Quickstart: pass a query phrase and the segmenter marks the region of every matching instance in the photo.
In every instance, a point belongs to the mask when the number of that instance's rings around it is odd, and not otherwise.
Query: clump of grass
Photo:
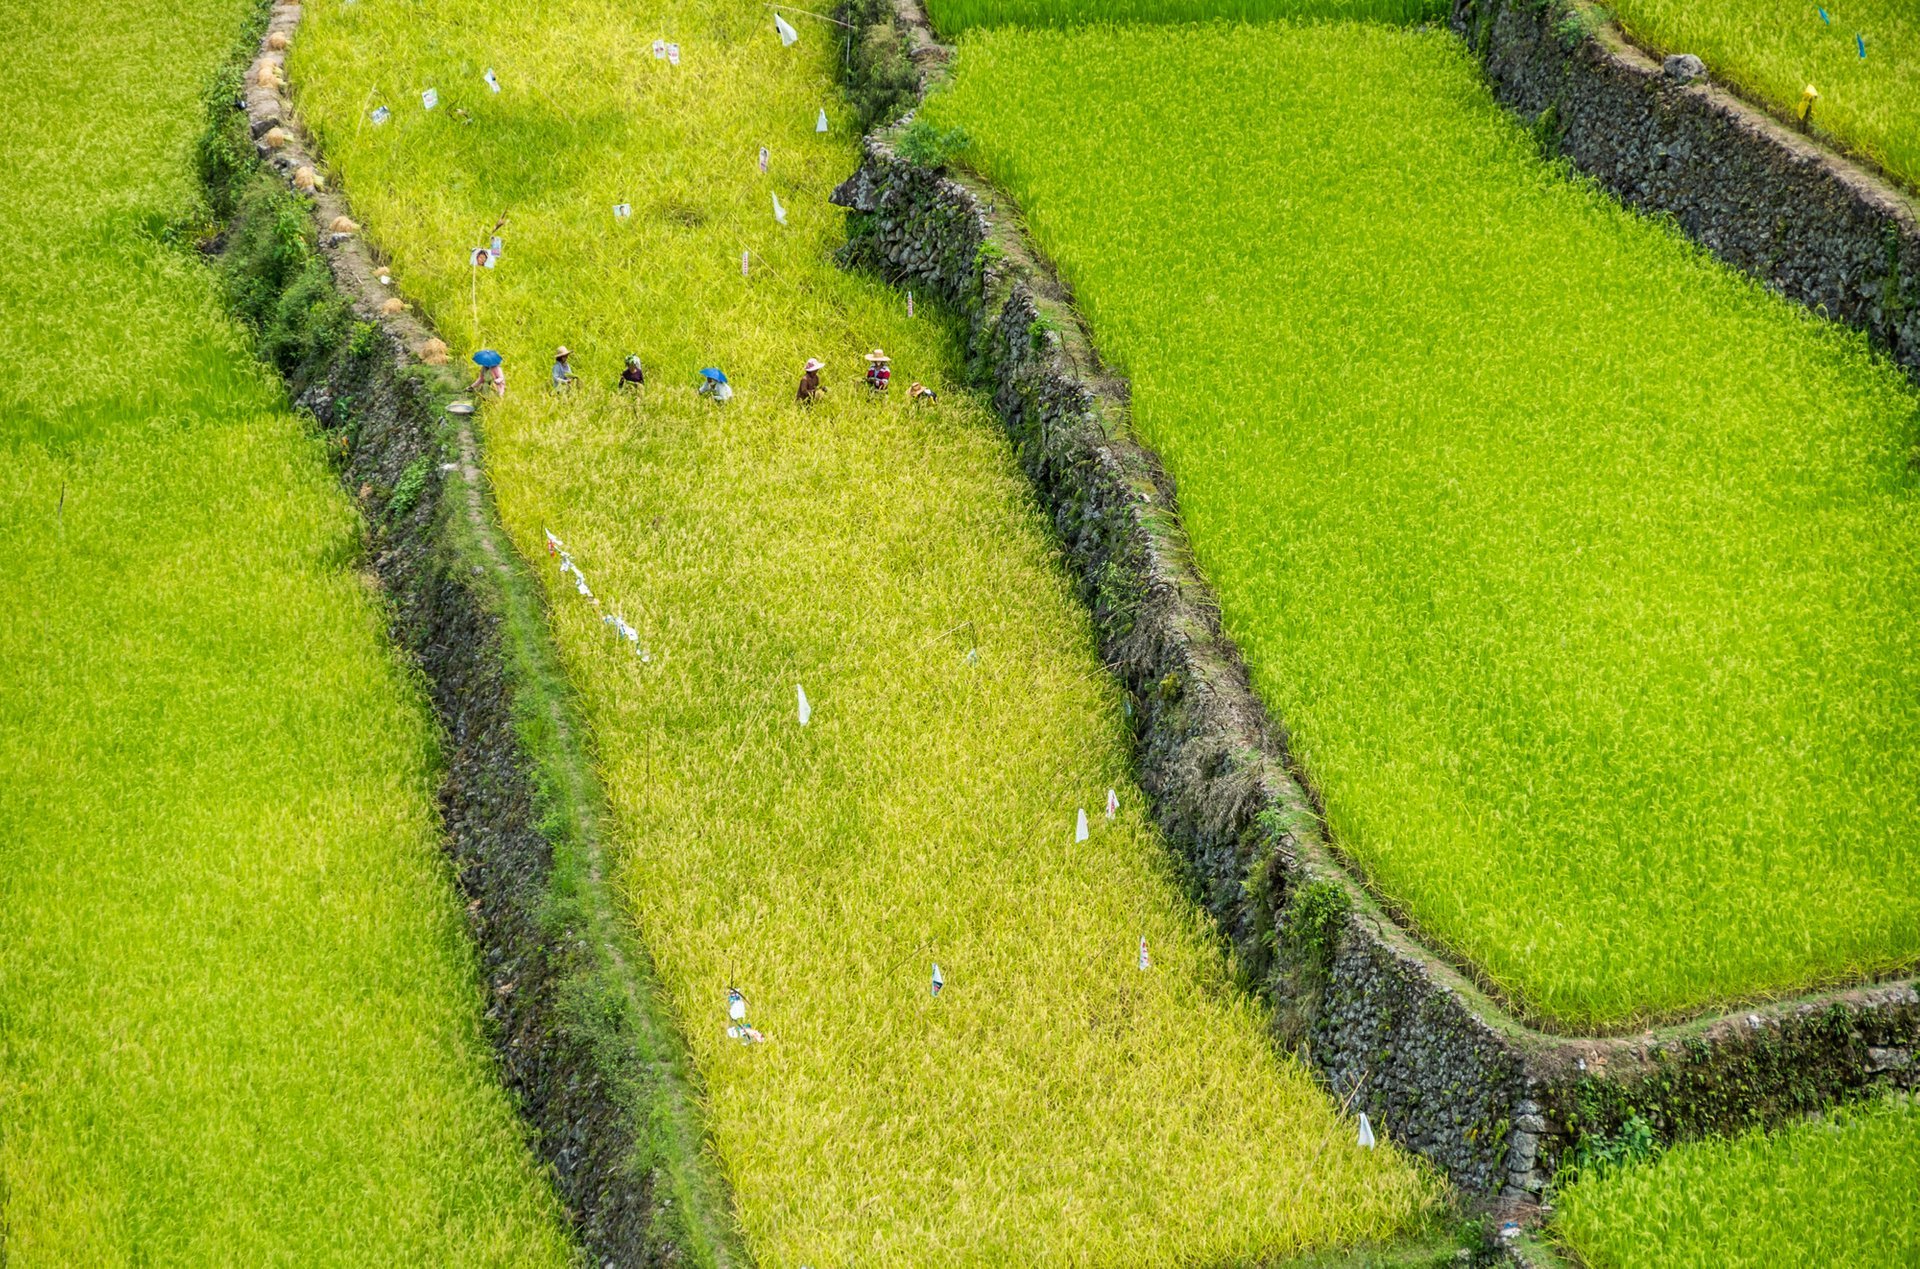
[[[1830,21],[1822,22],[1815,4],[1774,0],[1727,0],[1707,5],[1681,0],[1620,0],[1613,6],[1626,30],[1635,38],[1666,52],[1690,52],[1700,56],[1718,77],[1780,110],[1798,115],[1802,91],[1811,83],[1820,93],[1812,123],[1844,145],[1884,166],[1911,188],[1920,188],[1920,10],[1908,0],[1842,0],[1825,6]],[[1858,39],[1865,40],[1866,57],[1860,56]]]
[[[927,0],[928,17],[944,32],[955,33],[971,28],[997,26],[1053,27],[1083,24],[1180,23],[1219,20],[1254,22],[1291,19],[1342,19],[1379,21],[1396,23],[1445,19],[1450,9],[1449,0]]]
[[[354,569],[361,527],[320,452],[220,309],[213,277],[165,232],[195,217],[195,90],[256,7],[248,0],[95,5],[77,25],[70,9],[32,0],[0,32],[9,71],[0,78],[0,345],[0,531],[9,543],[0,585],[0,923],[0,1260],[15,1264],[570,1264],[562,1213],[531,1159],[487,1055],[473,955],[436,837],[433,736],[408,676],[385,648],[383,613]]]
[[[1600,1269],[1637,1269],[1642,1266],[1709,1265],[1740,1269],[1789,1264],[1904,1265],[1920,1255],[1920,1104],[1902,1095],[1768,1133],[1679,1145],[1651,1163],[1608,1172],[1560,1191],[1557,1230],[1587,1265]]]
[[[362,220],[455,346],[499,348],[516,371],[508,397],[484,412],[489,476],[507,527],[547,580],[557,641],[593,730],[611,809],[616,875],[702,1071],[706,1113],[753,1255],[766,1264],[1234,1263],[1391,1234],[1421,1220],[1436,1187],[1395,1151],[1366,1152],[1302,1069],[1272,1052],[1261,1011],[1236,992],[1208,922],[1181,898],[1132,785],[1118,697],[996,422],[956,384],[961,353],[953,324],[829,263],[845,227],[824,195],[858,163],[831,84],[841,35],[807,22],[797,49],[781,48],[765,10],[727,2],[611,8],[579,0],[540,13],[372,5],[315,7],[295,53],[293,79]],[[897,373],[947,389],[933,408],[865,398],[860,355],[880,344]],[[496,177],[517,187],[501,265],[478,278],[478,323],[465,247],[499,217]],[[370,84],[436,84],[444,108],[429,114],[401,98],[383,129],[362,122]],[[596,609],[545,561],[543,527],[561,534],[602,602]],[[727,986],[743,989],[765,1044],[743,1045],[725,1035]],[[802,360],[825,359],[830,396],[809,411],[792,402]],[[567,343],[581,382],[563,397],[540,384],[552,346]],[[694,395],[700,367],[724,368],[737,394],[724,409]],[[620,398],[611,385],[628,351],[647,363],[645,399]],[[601,621],[609,608],[637,627],[648,661]],[[655,33],[681,45],[678,68],[650,56]],[[1091,840],[1073,842],[1078,807],[1092,811]],[[796,684],[814,708],[806,728],[796,722]],[[1120,789],[1120,816],[1100,812],[1108,787]],[[491,65],[504,88],[496,100],[479,77]],[[812,131],[823,103],[839,130]]]
[[[955,83],[923,108],[931,123],[967,129],[972,160],[1014,193],[1090,315],[1102,350],[1131,375],[1135,421],[1175,474],[1193,542],[1261,691],[1323,794],[1334,836],[1381,892],[1530,1011],[1566,1027],[1600,1027],[1892,969],[1920,957],[1914,790],[1920,783],[1920,535],[1912,465],[1920,398],[1855,335],[1817,321],[1538,159],[1529,136],[1491,101],[1467,52],[1449,36],[1372,25],[975,33],[962,42]],[[1216,108],[1191,108],[1196,83]]]

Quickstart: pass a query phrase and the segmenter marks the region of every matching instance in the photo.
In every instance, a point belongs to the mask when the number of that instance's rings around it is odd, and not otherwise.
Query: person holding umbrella
[[[709,396],[718,404],[724,404],[731,399],[733,394],[725,373],[716,367],[703,368],[699,373],[703,381],[698,395]]]
[[[476,351],[472,359],[481,368],[475,380],[469,385],[468,392],[479,392],[485,387],[491,387],[497,397],[505,397],[505,379],[502,354],[489,348]]]
[[[827,391],[820,380],[819,372],[824,368],[824,363],[815,358],[809,358],[803,368],[803,375],[797,391],[797,401],[804,405],[810,405]]]

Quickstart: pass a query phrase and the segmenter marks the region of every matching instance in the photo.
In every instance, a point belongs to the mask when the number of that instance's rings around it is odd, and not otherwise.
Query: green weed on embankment
[[[1916,790],[1920,785],[1920,542],[1913,469],[1920,397],[1861,340],[1778,299],[1537,158],[1531,138],[1492,103],[1466,50],[1445,33],[1324,25],[977,33],[962,40],[953,88],[922,108],[931,125],[965,128],[974,162],[1014,194],[1090,316],[1100,348],[1131,376],[1135,423],[1170,467],[1195,547],[1261,691],[1324,797],[1334,836],[1380,892],[1534,1015],[1566,1027],[1603,1027],[1895,968],[1920,957]],[[1195,84],[1218,109],[1194,110]]]
[[[479,1032],[482,1003],[458,902],[436,843],[433,740],[413,683],[385,646],[382,607],[353,568],[361,531],[320,450],[219,308],[214,281],[175,227],[194,214],[193,139],[202,84],[257,7],[249,0],[194,0],[166,6],[18,7],[0,35],[7,70],[0,84],[0,428],[0,609],[0,1091],[0,1260],[15,1266],[154,1264],[569,1264],[571,1255],[556,1203],[525,1149]]]
[[[1799,115],[1804,88],[1811,84],[1819,92],[1812,123],[1845,145],[1879,163],[1911,187],[1920,188],[1920,9],[1909,0],[1839,0],[1823,5],[1800,0],[1722,0],[1707,5],[1686,0],[1621,0],[1612,6],[1629,35],[1664,52],[1691,52],[1701,57],[1714,75],[1780,110]]]
[[[1064,26],[1082,24],[1183,23],[1220,19],[1233,22],[1257,22],[1284,19],[1342,19],[1404,22],[1445,19],[1450,9],[1450,0],[926,0],[927,15],[943,33],[952,34],[971,28],[995,26]]]
[[[1592,1269],[1762,1269],[1785,1265],[1910,1266],[1920,1259],[1920,1105],[1905,1097],[1832,1113],[1820,1120],[1733,1139],[1687,1143],[1652,1161],[1581,1181],[1560,1191],[1557,1229]]]
[[[614,871],[701,1068],[711,1132],[753,1254],[765,1264],[1232,1263],[1393,1234],[1419,1222],[1438,1187],[1395,1151],[1368,1152],[1300,1068],[1271,1051],[1260,1010],[1237,992],[1208,923],[1181,895],[1131,784],[1120,702],[996,422],[952,381],[961,372],[952,324],[831,263],[844,223],[825,195],[858,161],[831,75],[840,35],[794,13],[802,41],[788,50],[758,3],[550,4],[538,13],[364,0],[313,8],[292,53],[291,82],[362,222],[462,358],[483,343],[505,353],[509,395],[482,408],[489,474],[507,529],[544,576],[561,655],[583,698],[610,804]],[[862,355],[879,344],[895,357],[891,398],[865,399]],[[829,397],[808,411],[793,400],[806,357],[824,358]],[[739,987],[761,1044],[728,1037],[727,987]],[[701,367],[723,368],[736,394],[724,408],[694,395]],[[569,344],[580,382],[564,395],[547,387],[550,352]],[[645,396],[619,397],[612,383],[629,351],[645,359]],[[501,258],[476,275],[468,260],[505,212]],[[598,604],[546,554],[544,530],[562,539]],[[909,406],[910,379],[943,390],[937,404]],[[677,45],[678,64],[651,54],[655,38]]]

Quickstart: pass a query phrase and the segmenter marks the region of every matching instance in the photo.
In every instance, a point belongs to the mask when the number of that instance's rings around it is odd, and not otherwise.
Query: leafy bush
[[[943,167],[949,160],[964,150],[969,141],[964,128],[940,128],[924,119],[916,118],[903,129],[895,144],[896,151],[901,158],[921,166],[936,169]]]
[[[919,96],[920,74],[908,55],[908,44],[897,24],[893,0],[848,0],[837,15],[849,25],[848,54],[842,66],[842,79],[854,109],[856,129],[864,134],[893,121],[913,107]]]

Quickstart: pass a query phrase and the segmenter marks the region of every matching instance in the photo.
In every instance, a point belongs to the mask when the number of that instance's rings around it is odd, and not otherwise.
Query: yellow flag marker
[[[1809,124],[1814,106],[1820,95],[1815,87],[1809,83],[1804,90],[1800,100],[1800,118],[1803,125]]]

